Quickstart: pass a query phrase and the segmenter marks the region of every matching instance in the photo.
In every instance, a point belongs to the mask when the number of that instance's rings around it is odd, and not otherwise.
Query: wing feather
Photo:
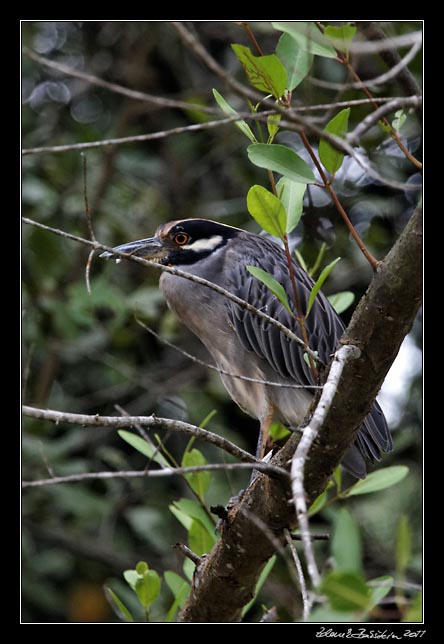
[[[278,246],[266,238],[246,234],[240,247],[242,251],[229,258],[228,269],[230,273],[230,291],[276,319],[301,337],[300,324],[286,309],[264,284],[249,273],[247,265],[259,266],[277,280],[284,288],[293,313],[297,316],[285,255]],[[265,360],[276,374],[304,386],[315,384],[313,374],[304,356],[304,351],[275,328],[241,307],[227,300],[226,304],[229,320],[243,347]],[[382,411],[376,400],[361,427],[354,444],[344,457],[343,464],[356,476],[362,478],[365,474],[365,460],[381,460],[380,451],[387,452],[392,449],[392,440]],[[323,293],[319,291],[305,324],[310,347],[318,352],[320,362],[327,364],[335,351],[344,329],[344,324]],[[292,262],[302,311],[306,310],[313,281],[298,263]],[[263,251],[258,253],[258,239]]]

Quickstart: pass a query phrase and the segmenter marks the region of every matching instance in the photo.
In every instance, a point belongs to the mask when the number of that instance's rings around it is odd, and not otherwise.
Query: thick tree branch
[[[307,504],[311,504],[322,491],[354,438],[399,350],[402,341],[412,325],[421,302],[422,236],[422,209],[419,205],[395,245],[379,267],[367,292],[360,302],[342,339],[342,344],[353,344],[361,350],[360,357],[346,364],[332,404],[317,438],[311,448],[304,478],[304,486]],[[250,518],[253,513],[283,542],[284,528],[293,527],[296,523],[290,488],[278,480],[259,475],[246,491],[239,502],[229,510],[219,541],[202,561],[196,572],[190,595],[180,615],[181,622],[234,622],[240,620],[242,607],[251,599],[258,577],[266,562],[276,549],[273,541]],[[276,466],[285,467],[295,451],[300,435],[295,433],[271,461]]]

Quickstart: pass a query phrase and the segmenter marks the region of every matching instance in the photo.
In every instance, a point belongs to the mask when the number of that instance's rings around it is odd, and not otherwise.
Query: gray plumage
[[[306,387],[298,389],[255,383],[221,374],[221,378],[231,397],[246,413],[260,421],[262,446],[274,418],[294,430],[303,421],[313,396],[310,386],[316,384],[310,367],[303,356],[304,351],[270,324],[211,290],[194,282],[163,272],[160,281],[160,286],[170,307],[178,317],[205,345],[220,369],[231,374],[285,384],[292,383]],[[117,248],[125,253],[125,248],[141,256],[152,257],[154,252],[149,245],[158,239],[166,252],[161,261],[174,265],[217,284],[275,318],[300,336],[300,326],[268,288],[248,271],[247,265],[260,267],[274,277],[284,288],[290,303],[294,301],[285,253],[278,245],[264,237],[204,220],[183,220],[169,223],[159,229],[156,238],[131,243]],[[381,460],[380,452],[391,451],[392,442],[382,410],[375,400],[359,432],[354,444],[343,458],[343,465],[354,475],[362,479],[366,473],[365,460]],[[310,347],[317,351],[321,363],[327,364],[336,349],[345,326],[325,296],[319,291],[306,322]],[[305,312],[313,281],[297,262],[292,261],[301,308]],[[188,243],[174,246],[175,235],[186,235]]]

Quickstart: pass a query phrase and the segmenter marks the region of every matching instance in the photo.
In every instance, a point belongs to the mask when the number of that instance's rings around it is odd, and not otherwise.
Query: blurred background
[[[139,318],[163,337],[206,361],[205,349],[172,317],[158,289],[158,272],[127,263],[106,262],[95,256],[91,266],[91,296],[87,292],[84,275],[89,248],[25,224],[22,235],[23,363],[23,403],[38,407],[89,414],[155,415],[185,420],[197,425],[214,409],[216,413],[207,428],[253,451],[259,427],[230,401],[216,373],[195,363],[149,334],[136,322]],[[143,559],[160,573],[168,569],[181,571],[183,557],[169,546],[184,539],[184,531],[167,506],[187,493],[181,478],[149,480],[114,480],[25,489],[22,502],[22,619],[26,622],[118,621],[105,601],[102,585],[109,582],[131,605],[130,591],[122,579],[122,572]],[[246,154],[247,141],[233,124],[202,131],[179,134],[152,141],[104,147],[85,151],[88,200],[95,234],[98,241],[111,245],[153,235],[158,225],[175,218],[204,217],[258,232],[246,209],[246,193],[254,182],[267,187],[267,172],[251,165]],[[216,108],[211,88],[216,88],[237,110],[249,109],[186,48],[170,22],[22,22],[22,44],[41,56],[117,84],[146,93]],[[24,148],[75,143],[163,131],[216,118],[195,109],[175,109],[135,100],[43,65],[25,54],[22,63],[22,144]],[[395,450],[384,458],[384,465],[407,464],[411,471],[406,479],[390,490],[347,502],[362,529],[366,570],[372,575],[389,574],[394,567],[395,530],[401,516],[406,513],[413,529],[413,552],[408,571],[411,582],[421,581],[421,320],[417,319],[387,379],[380,398],[393,432]],[[146,460],[113,431],[23,419],[23,479],[30,480],[74,473],[143,468]],[[24,155],[22,165],[22,214],[38,222],[89,238],[84,203],[83,158],[78,150]],[[323,190],[311,186],[306,193],[304,215],[291,240],[310,267],[324,244],[323,266],[339,256],[343,257],[323,288],[327,294],[348,290],[355,294],[355,303],[341,315],[346,323],[371,279],[371,271]],[[418,192],[395,190],[372,179],[348,157],[335,180],[335,188],[354,225],[376,258],[385,257],[417,204]],[[344,68],[334,60],[316,57],[309,77],[295,90],[292,106],[307,106],[363,98],[359,90],[341,87],[346,80]],[[232,22],[196,22],[186,24],[229,75],[245,83],[244,74],[229,44],[250,45],[244,30]],[[387,135],[375,125],[362,140],[362,151],[381,175],[400,181],[419,182],[420,176]],[[278,562],[261,596],[266,605],[289,606],[294,600],[294,587],[285,567]],[[210,505],[223,504],[248,483],[249,474],[229,473],[213,475],[209,493]],[[352,63],[364,81],[388,70],[378,55],[352,56]],[[402,127],[403,140],[418,158],[421,153],[421,123],[413,113]],[[280,35],[268,23],[250,23],[265,53],[273,53]],[[421,30],[421,22],[378,23],[389,36]],[[394,80],[371,88],[375,96],[403,96],[403,89]],[[179,459],[188,440],[174,433],[164,439],[168,450]],[[304,155],[297,134],[284,132],[276,138]],[[351,109],[350,129],[360,122],[371,109],[367,106]],[[211,462],[219,462],[222,454],[203,442],[197,445]],[[335,113],[324,110],[309,113],[321,128]],[[314,528],[327,529],[333,515],[327,511],[316,516]],[[421,84],[422,61],[419,53],[408,67]],[[328,558],[328,545],[319,544],[319,557]]]

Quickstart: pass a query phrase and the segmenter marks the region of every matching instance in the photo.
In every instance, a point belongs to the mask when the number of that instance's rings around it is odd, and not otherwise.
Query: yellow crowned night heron
[[[303,421],[313,394],[309,387],[317,383],[304,356],[304,349],[284,336],[278,329],[209,288],[163,271],[159,283],[169,306],[183,323],[203,342],[221,371],[263,381],[302,385],[309,388],[279,387],[221,375],[222,380],[231,397],[245,413],[260,421],[261,431],[257,454],[261,457],[271,423],[276,419],[293,430]],[[159,227],[154,237],[131,242],[115,247],[118,251],[177,267],[217,284],[275,318],[300,336],[299,324],[265,285],[247,270],[248,265],[260,267],[275,278],[284,288],[290,303],[293,299],[286,257],[283,250],[268,238],[205,219],[175,220]],[[382,453],[392,450],[392,440],[381,408],[375,400],[361,427],[355,441],[343,459],[342,465],[357,478],[366,477],[365,459],[380,460]],[[310,347],[317,351],[320,362],[327,364],[336,348],[345,327],[325,296],[319,291],[306,323]],[[297,262],[292,261],[301,306],[305,312],[313,281]],[[103,253],[101,257],[111,257],[112,253]]]

